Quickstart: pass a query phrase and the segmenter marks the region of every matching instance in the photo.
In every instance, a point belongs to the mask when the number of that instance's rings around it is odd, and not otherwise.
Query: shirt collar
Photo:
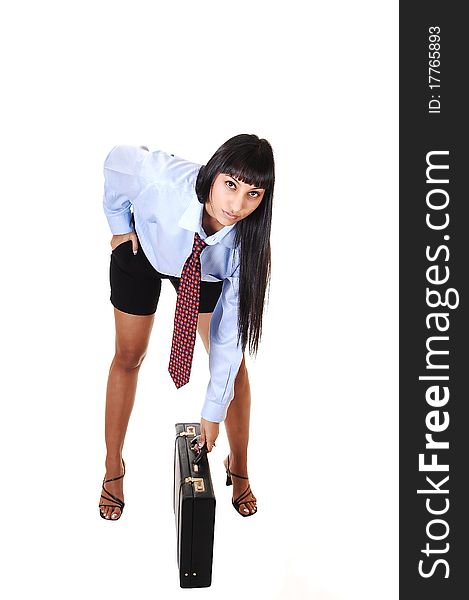
[[[212,245],[219,243],[229,248],[234,248],[235,228],[236,223],[222,228],[218,231],[208,237],[202,228],[203,208],[203,204],[199,202],[197,195],[194,190],[189,205],[182,215],[178,222],[179,226],[190,231],[197,232],[201,238],[208,245]]]

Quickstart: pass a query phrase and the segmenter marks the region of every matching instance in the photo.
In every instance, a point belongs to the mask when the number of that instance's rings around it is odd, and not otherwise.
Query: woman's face
[[[237,180],[233,177],[227,174],[219,173],[215,178],[208,201],[205,204],[206,209],[210,216],[214,218],[223,226],[230,225],[247,217],[258,207],[262,200],[265,193],[265,189],[252,186]]]

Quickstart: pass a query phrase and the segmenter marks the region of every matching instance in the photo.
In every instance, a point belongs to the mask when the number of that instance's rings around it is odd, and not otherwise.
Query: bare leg
[[[107,453],[105,464],[106,468],[105,480],[123,474],[122,459],[122,450],[129,420],[134,403],[139,370],[146,353],[155,315],[143,316],[131,315],[114,308],[116,332],[115,347],[115,355],[111,363],[107,385],[105,416],[105,437]],[[111,494],[123,499],[123,478],[116,481],[107,483],[106,487]],[[120,515],[120,508],[102,507],[102,514],[107,518],[111,518],[112,514]],[[100,503],[113,504],[100,498]]]
[[[230,470],[239,475],[247,477],[247,450],[249,438],[249,431],[251,396],[248,375],[244,355],[234,385],[234,397],[229,406],[224,423],[230,447]],[[209,353],[209,336],[211,313],[201,313],[198,319],[198,331],[203,341],[205,348]],[[248,480],[233,477],[233,498],[236,498],[242,494],[249,484]],[[256,511],[256,498],[252,493],[247,502],[240,504],[239,511],[243,513]],[[224,462],[226,468],[227,464],[226,458]]]
[[[225,427],[229,441],[230,447],[230,470],[239,475],[246,477],[248,476],[247,460],[247,450],[249,438],[250,407],[251,399],[249,380],[244,358],[244,355],[234,385],[234,396],[228,408],[225,420]],[[249,484],[249,480],[241,479],[233,477],[233,497],[236,498],[242,494],[247,488]],[[239,512],[255,512],[257,507],[255,495],[251,493],[247,502],[240,504]],[[229,465],[225,459],[224,463],[226,468]]]

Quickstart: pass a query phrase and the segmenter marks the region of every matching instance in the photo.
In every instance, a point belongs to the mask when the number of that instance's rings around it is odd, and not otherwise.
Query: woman
[[[117,146],[111,150],[104,163],[105,180],[103,206],[112,233],[110,274],[111,294],[116,326],[116,350],[110,369],[107,387],[105,421],[106,467],[99,507],[101,516],[106,519],[119,519],[124,508],[122,480],[126,471],[121,452],[135,396],[139,370],[146,353],[163,279],[169,279],[178,293],[169,371],[177,387],[188,383],[196,328],[209,355],[210,377],[200,421],[201,436],[199,442],[211,451],[218,436],[220,422],[224,420],[231,451],[224,462],[228,484],[233,483],[233,506],[243,517],[256,513],[256,499],[250,488],[247,472],[247,455],[250,409],[250,386],[244,359],[246,345],[251,354],[256,354],[261,334],[265,295],[270,279],[270,238],[273,194],[275,178],[273,151],[268,141],[249,134],[240,134],[226,141],[215,153],[204,167],[161,151],[149,152],[146,147]]]

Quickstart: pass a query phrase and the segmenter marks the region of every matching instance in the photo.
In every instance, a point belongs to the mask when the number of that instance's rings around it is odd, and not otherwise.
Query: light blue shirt
[[[124,234],[134,230],[131,219],[133,210],[136,232],[143,250],[149,261],[159,273],[180,277],[185,262],[192,251],[195,231],[207,245],[201,253],[201,280],[206,281],[223,281],[222,291],[211,318],[209,363],[210,377],[201,414],[204,419],[218,423],[225,419],[228,406],[234,395],[234,382],[243,357],[241,347],[237,342],[238,298],[239,294],[239,249],[234,247],[235,224],[225,226],[215,233],[208,236],[202,227],[203,205],[199,201],[195,192],[195,183],[201,165],[183,159],[158,150],[151,152],[141,147],[126,145],[117,145],[111,151],[104,161],[104,189],[103,206],[112,234]]]

